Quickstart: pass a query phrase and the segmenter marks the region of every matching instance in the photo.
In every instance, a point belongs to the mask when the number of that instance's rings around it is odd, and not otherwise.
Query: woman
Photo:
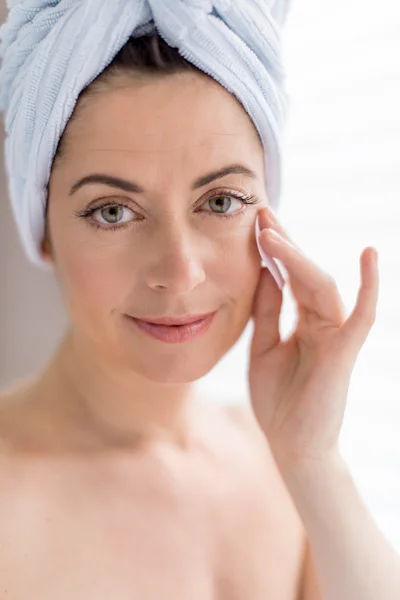
[[[375,599],[377,590],[399,592],[400,586],[391,569],[400,563],[361,508],[337,451],[337,435],[344,408],[343,392],[356,354],[370,327],[377,294],[377,277],[368,252],[363,255],[363,284],[354,314],[343,324],[343,310],[333,285],[292,243],[269,207],[264,181],[264,150],[251,120],[233,95],[183,58],[156,34],[129,40],[108,68],[83,91],[58,147],[49,178],[46,229],[41,248],[42,258],[54,267],[71,323],[56,353],[41,372],[1,394],[1,431],[0,563],[2,598],[60,600],[66,598],[272,600]],[[193,383],[210,371],[236,342],[252,316],[255,323],[249,375],[252,407],[219,407],[195,393]],[[261,270],[254,228],[257,216],[261,227],[260,250],[281,259],[287,267],[291,286],[303,312],[294,336],[282,344],[276,331],[283,296],[269,270]],[[363,586],[364,561],[355,539],[360,531],[369,532],[376,554],[370,588]],[[344,518],[329,480],[339,486],[355,529]],[[307,293],[319,287],[324,293],[312,295],[320,305],[311,318]],[[190,326],[170,324],[209,313],[212,317]],[[283,236],[276,247],[267,235],[268,228]],[[335,539],[321,520],[321,512],[336,530]],[[346,578],[346,561],[351,556],[353,573]],[[349,531],[339,551],[334,546]],[[348,349],[353,341],[342,362],[345,334]],[[168,326],[150,324],[168,318]]]

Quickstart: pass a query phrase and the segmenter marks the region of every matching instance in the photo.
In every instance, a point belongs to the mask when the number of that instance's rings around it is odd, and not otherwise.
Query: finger
[[[297,246],[293,240],[289,235],[283,226],[279,223],[277,215],[274,212],[271,207],[267,206],[262,208],[258,213],[259,226],[261,230],[266,228],[270,228],[276,231],[285,239],[294,246],[297,247]]]
[[[254,320],[254,329],[250,352],[251,357],[259,356],[280,342],[279,322],[281,310],[283,302],[283,295],[264,269],[261,273],[256,291],[254,297],[252,309],[252,316]]]
[[[260,243],[267,253],[282,261],[288,273],[290,287],[297,302],[308,311],[317,313],[320,318],[337,326],[342,325],[345,315],[343,303],[334,280],[298,248],[283,238],[276,232],[267,229],[260,232]],[[274,233],[278,236],[276,240],[272,237]]]
[[[375,249],[370,246],[361,253],[360,264],[360,268],[361,282],[357,297],[356,304],[351,314],[341,328],[341,337],[346,346],[353,346],[357,354],[365,342],[372,327],[376,319],[376,313],[379,291],[379,271],[377,263],[374,259]]]
[[[258,216],[255,222],[255,229],[256,241],[259,252],[262,259],[262,264],[267,267],[277,284],[280,290],[282,290],[285,283],[285,278],[280,269],[278,265],[271,256],[266,253],[263,249],[260,244],[259,238],[260,230]]]

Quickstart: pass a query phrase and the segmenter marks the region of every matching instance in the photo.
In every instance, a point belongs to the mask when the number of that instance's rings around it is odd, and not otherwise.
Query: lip
[[[210,314],[205,318],[194,322],[176,326],[150,323],[142,320],[131,317],[128,317],[128,320],[142,331],[156,339],[168,343],[180,343],[193,340],[193,339],[197,338],[209,329],[214,319],[216,312]]]
[[[183,325],[206,319],[216,312],[215,310],[213,313],[200,314],[196,315],[191,315],[184,317],[176,317],[154,318],[134,318],[139,321],[157,325],[165,325],[169,326],[174,325]]]

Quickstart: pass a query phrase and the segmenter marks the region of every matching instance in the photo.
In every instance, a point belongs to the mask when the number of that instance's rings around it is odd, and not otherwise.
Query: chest
[[[130,475],[123,484],[102,472],[65,470],[38,473],[15,492],[2,500],[0,540],[0,568],[2,585],[12,600],[68,600],[72,598],[90,600],[170,600],[297,600],[302,554],[302,529],[289,497],[280,483],[270,477],[257,481],[255,470],[238,467],[236,473],[215,467],[206,469],[193,463],[183,477],[181,468],[170,466],[152,471],[138,469],[134,476]]]

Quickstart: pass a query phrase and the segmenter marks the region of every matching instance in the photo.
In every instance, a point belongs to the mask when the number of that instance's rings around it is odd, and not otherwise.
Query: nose
[[[199,240],[195,238],[193,232],[185,231],[181,223],[169,231],[157,232],[158,238],[154,244],[157,250],[149,253],[153,258],[146,270],[147,285],[156,291],[164,290],[177,294],[186,294],[205,281],[205,273],[201,258],[201,246]]]

